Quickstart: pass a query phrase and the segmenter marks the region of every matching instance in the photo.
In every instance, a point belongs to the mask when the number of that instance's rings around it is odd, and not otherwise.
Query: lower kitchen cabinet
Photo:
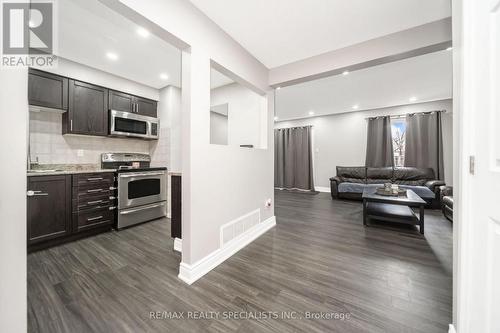
[[[116,192],[114,188],[114,173],[103,173],[99,174],[93,173],[91,174],[83,174],[73,175],[72,205],[73,225],[73,232],[80,232],[91,229],[99,228],[105,226],[111,227],[115,222],[116,200]]]
[[[71,215],[71,175],[62,175],[60,176],[52,176],[28,177],[27,223],[28,245],[31,245],[58,238],[64,237],[70,234],[72,230]]]
[[[116,220],[115,205],[114,173],[89,173],[89,174],[42,176],[36,176],[28,177],[27,229],[28,245],[28,251],[32,251],[106,231],[111,229]]]

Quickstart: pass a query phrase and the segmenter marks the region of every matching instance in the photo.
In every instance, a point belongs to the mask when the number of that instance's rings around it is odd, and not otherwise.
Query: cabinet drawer
[[[73,213],[74,217],[74,221],[76,221],[76,232],[88,229],[105,225],[109,225],[113,224],[115,216],[114,210],[110,210],[110,208],[102,208],[100,209],[92,209],[84,211]]]
[[[90,209],[105,208],[117,205],[116,202],[115,196],[109,194],[101,195],[88,195],[84,194],[84,195],[80,197],[74,198],[72,204],[73,212],[77,212],[77,211]]]
[[[96,198],[106,196],[114,196],[114,190],[110,190],[110,186],[103,184],[97,184],[93,186],[77,187],[73,187],[73,200],[79,203],[86,201],[90,201],[97,200]]]
[[[78,174],[73,176],[73,187],[87,186],[92,185],[97,185],[95,184],[101,185],[104,187],[111,187],[114,182],[114,173],[100,173]]]

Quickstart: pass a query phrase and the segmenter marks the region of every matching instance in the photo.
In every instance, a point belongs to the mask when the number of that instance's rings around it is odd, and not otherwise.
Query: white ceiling
[[[57,54],[62,57],[116,75],[132,80],[157,89],[170,85],[180,87],[181,75],[181,54],[179,50],[155,36],[151,34],[146,38],[140,36],[137,32],[138,26],[132,22],[95,0],[65,0],[58,2],[58,41],[59,49]],[[106,57],[107,52],[118,54],[118,58],[115,62]],[[168,80],[160,77],[161,73],[168,74]]]
[[[452,98],[452,52],[444,50],[437,52],[368,68],[352,72],[347,75],[338,75],[282,88],[276,91],[276,114],[280,121],[308,117],[310,111],[314,112],[314,116],[366,110],[399,105],[410,104],[410,97],[417,97],[416,102],[421,102]],[[358,109],[354,109],[353,105],[358,105]]]
[[[189,0],[266,66],[272,68],[323,53],[424,24],[451,16],[451,0],[280,0]]]

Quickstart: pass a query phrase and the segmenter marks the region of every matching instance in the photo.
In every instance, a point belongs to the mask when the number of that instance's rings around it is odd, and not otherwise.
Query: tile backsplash
[[[68,135],[62,136],[62,114],[43,112],[30,112],[30,154],[32,163],[38,159],[38,164],[85,164],[89,163],[100,164],[100,154],[106,152],[122,152],[149,153],[153,152],[156,157],[154,160],[155,164],[164,163],[165,167],[168,159],[167,145],[164,143],[167,138],[166,134],[164,139],[157,143],[138,139],[116,138],[84,136]],[[165,134],[160,132],[160,135]]]

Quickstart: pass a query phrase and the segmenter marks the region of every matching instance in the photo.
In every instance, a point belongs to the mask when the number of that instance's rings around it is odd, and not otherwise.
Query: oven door
[[[120,136],[137,137],[150,139],[155,138],[151,136],[152,123],[156,123],[159,121],[155,118],[133,114],[128,112],[123,112],[114,110],[110,110],[110,135],[116,136]]]
[[[119,174],[118,179],[118,208],[123,209],[164,201],[167,199],[167,179],[165,171],[150,171],[146,172],[132,172]]]

